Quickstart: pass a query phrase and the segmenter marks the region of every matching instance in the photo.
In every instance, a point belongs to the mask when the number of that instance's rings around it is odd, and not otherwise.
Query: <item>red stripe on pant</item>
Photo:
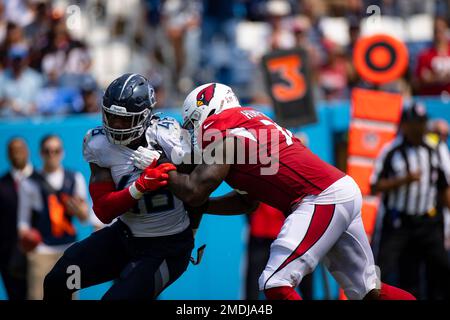
[[[326,205],[315,205],[314,210],[312,217],[306,233],[303,239],[297,247],[291,254],[278,268],[266,282],[267,283],[273,275],[285,267],[291,262],[300,257],[305,253],[320,239],[327,229],[330,224],[334,214],[335,206],[334,204],[330,204]]]

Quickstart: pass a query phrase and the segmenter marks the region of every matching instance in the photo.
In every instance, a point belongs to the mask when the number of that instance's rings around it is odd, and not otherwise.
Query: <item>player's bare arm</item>
[[[230,167],[230,164],[214,164],[208,165],[204,164],[200,164],[193,170],[191,174],[184,174],[174,171],[169,172],[169,189],[181,200],[190,206],[195,207],[201,206],[208,200],[209,196],[222,182],[227,175]]]
[[[231,215],[248,214],[253,212],[258,206],[259,202],[251,199],[247,195],[239,193],[235,190],[223,196],[210,198],[209,197],[208,205],[206,209],[206,213],[216,215]]]
[[[221,160],[220,163],[208,164],[203,163],[196,166],[194,170],[189,175],[178,172],[173,172],[169,173],[169,188],[173,193],[189,206],[196,207],[203,205],[208,200],[210,195],[225,179],[230,169],[230,164],[226,161],[227,155],[231,155],[236,145],[233,140],[233,138],[227,138],[217,143],[216,142],[215,151],[224,156]]]

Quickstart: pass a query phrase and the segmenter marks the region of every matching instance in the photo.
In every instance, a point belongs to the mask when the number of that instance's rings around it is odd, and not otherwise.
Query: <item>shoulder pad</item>
[[[103,128],[104,127],[100,126],[89,130],[84,137],[83,142],[83,156],[86,161],[94,163],[100,165],[99,155],[102,148],[105,148],[105,146],[108,142]]]
[[[171,129],[171,126],[175,126],[177,128],[181,127],[179,123],[175,118],[169,117],[163,117],[158,120],[158,125],[167,129]]]
[[[103,126],[99,126],[88,130],[84,137],[83,143],[85,144],[90,142],[94,137],[99,136],[105,136],[105,132]]]

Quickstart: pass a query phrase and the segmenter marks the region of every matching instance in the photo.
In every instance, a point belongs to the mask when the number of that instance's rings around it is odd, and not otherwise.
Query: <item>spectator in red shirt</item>
[[[418,82],[417,91],[418,95],[439,95],[445,91],[450,94],[450,42],[447,35],[448,25],[447,21],[441,17],[437,17],[434,24],[434,39],[433,46],[430,48],[425,50],[419,54],[416,74]]]

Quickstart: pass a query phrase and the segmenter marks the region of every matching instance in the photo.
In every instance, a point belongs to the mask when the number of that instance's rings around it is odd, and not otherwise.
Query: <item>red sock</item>
[[[289,286],[283,286],[281,287],[276,287],[264,290],[265,295],[268,300],[302,300],[302,299],[299,294],[295,291],[295,289]]]
[[[416,299],[413,295],[406,291],[396,287],[390,286],[384,283],[381,284],[380,296],[380,300],[416,300]]]

